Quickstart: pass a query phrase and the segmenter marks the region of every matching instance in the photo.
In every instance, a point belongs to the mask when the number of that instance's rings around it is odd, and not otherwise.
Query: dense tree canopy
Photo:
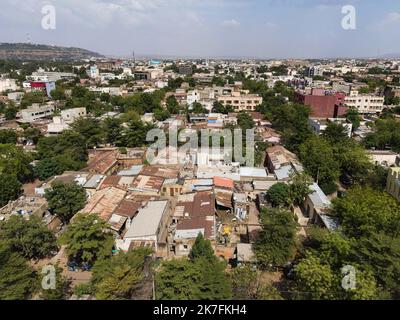
[[[83,208],[86,202],[86,191],[80,186],[74,183],[65,184],[61,182],[56,182],[52,184],[51,189],[46,189],[45,193],[45,197],[48,203],[49,209],[52,213],[58,216],[64,223],[68,223],[71,218],[80,210]]]

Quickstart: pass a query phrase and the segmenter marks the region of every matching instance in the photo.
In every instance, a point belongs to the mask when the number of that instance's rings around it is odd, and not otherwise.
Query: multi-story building
[[[41,105],[39,104],[33,104],[30,108],[24,109],[21,112],[21,122],[29,123],[39,119],[51,116],[53,113],[55,108],[54,105],[50,104]]]
[[[400,167],[393,167],[389,169],[389,172],[387,180],[387,185],[386,189],[388,193],[394,197],[399,201],[400,201]]]
[[[377,96],[368,94],[361,94],[357,91],[351,91],[350,96],[346,97],[344,102],[346,106],[351,107],[357,109],[359,113],[364,114],[373,114],[382,112],[384,105],[384,97]]]
[[[250,94],[239,92],[232,92],[232,95],[225,95],[217,97],[217,101],[221,103],[225,106],[231,105],[236,112],[243,111],[255,111],[256,107],[263,103],[263,98],[256,94]]]
[[[296,92],[294,97],[295,103],[311,106],[311,117],[322,118],[334,118],[342,116],[346,113],[348,108],[344,105],[345,97],[345,93],[333,93],[327,92],[323,89],[317,89],[313,88],[310,94],[305,92]]]

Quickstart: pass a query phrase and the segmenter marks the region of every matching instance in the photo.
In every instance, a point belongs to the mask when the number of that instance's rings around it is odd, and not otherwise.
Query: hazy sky
[[[0,19],[0,42],[26,42],[29,36],[32,42],[68,46],[77,46],[109,55],[128,55],[134,50],[138,54],[193,56],[247,56],[265,58],[282,57],[348,57],[359,56],[363,57],[391,53],[400,53],[400,0],[200,0],[54,0],[50,1],[34,0],[1,0]],[[42,7],[47,4],[53,4],[56,10],[56,30],[42,30]],[[342,15],[342,6],[351,4],[356,8],[356,30],[344,30],[341,25]]]

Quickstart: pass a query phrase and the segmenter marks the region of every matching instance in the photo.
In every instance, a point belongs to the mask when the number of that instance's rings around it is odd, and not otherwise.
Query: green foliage
[[[0,174],[13,175],[17,177],[20,182],[25,182],[30,180],[33,176],[32,169],[30,165],[32,158],[30,154],[24,152],[22,148],[12,145],[6,144],[0,144]]]
[[[108,259],[97,261],[93,269],[93,276],[91,280],[93,286],[96,293],[96,298],[100,300],[111,300],[130,299],[135,296],[135,290],[143,279],[145,271],[145,258],[151,254],[151,249],[138,249],[125,253],[121,253]]]
[[[214,252],[212,248],[210,240],[205,240],[203,234],[199,233],[197,237],[189,255],[189,258],[193,261],[201,257],[205,258],[208,260],[213,260],[215,257]]]
[[[38,143],[37,148],[38,155],[40,159],[47,159],[52,158],[56,161],[66,170],[79,170],[86,166],[87,156],[87,150],[85,138],[78,133],[68,130],[57,136],[45,137],[41,138]]]
[[[53,251],[57,249],[55,234],[45,226],[39,218],[33,216],[28,220],[26,220],[21,216],[12,215],[7,221],[0,223],[0,240],[7,244],[11,251],[18,253],[28,259],[40,259],[48,256]]]
[[[118,146],[133,147],[140,147],[146,144],[146,140],[147,132],[153,128],[153,126],[148,124],[144,124],[141,120],[132,120],[128,122],[127,127],[123,130],[122,135],[120,139],[117,144]]]
[[[204,114],[208,113],[208,110],[202,106],[199,102],[194,102],[191,107],[190,112],[194,114]]]
[[[373,190],[368,188],[355,187],[348,191],[345,197],[336,199],[333,202],[332,213],[338,217],[344,230],[347,235],[356,237],[363,236],[367,236],[372,233],[382,231],[393,236],[398,236],[400,229],[400,206],[395,199],[384,192]]]
[[[251,116],[247,112],[243,111],[242,111],[237,115],[237,119],[239,127],[245,132],[245,130],[252,129],[255,127],[255,124]]]
[[[229,280],[225,272],[225,263],[221,262],[216,259],[210,261],[204,258],[199,258],[194,261],[189,261],[184,259],[180,260],[176,260],[166,261],[162,264],[161,269],[156,275],[156,300],[223,300],[231,298],[231,289]]]
[[[87,148],[92,148],[98,146],[102,142],[103,136],[103,131],[100,124],[99,120],[95,118],[88,117],[86,118],[78,118],[71,124],[71,128],[76,132],[80,134],[85,139],[85,143]]]
[[[293,213],[285,209],[280,208],[278,209],[264,210],[262,213],[262,229],[260,232],[257,240],[253,247],[258,263],[264,268],[268,268],[285,265],[293,256],[296,250],[296,238],[295,238],[298,227],[297,223],[295,222]]]
[[[64,172],[64,168],[62,164],[55,158],[48,158],[40,161],[35,165],[34,170],[35,176],[36,176],[42,181],[43,181],[53,176],[62,174]]]
[[[13,130],[6,129],[4,130],[0,130],[0,144],[16,144],[17,140],[17,135],[15,131]]]
[[[2,241],[0,241],[0,300],[22,300],[28,298],[35,289],[36,275],[33,269],[27,263],[26,259],[17,253],[11,251],[7,245]]]
[[[45,197],[48,203],[49,209],[52,213],[58,216],[64,223],[68,223],[71,218],[80,210],[83,208],[86,202],[86,191],[80,186],[74,183],[65,184],[61,182],[56,182],[52,184],[51,189],[46,189],[45,193]]]
[[[170,116],[170,114],[168,110],[162,109],[155,109],[154,112],[154,116],[157,121],[163,121],[169,118]]]
[[[305,142],[300,146],[299,151],[300,159],[306,170],[316,181],[323,183],[334,181],[339,177],[339,164],[335,160],[334,155],[334,151],[332,147],[327,141],[322,138],[318,136],[313,136]]]
[[[94,214],[87,215],[79,214],[68,227],[67,231],[61,236],[60,241],[61,243],[66,245],[66,251],[69,257],[75,260],[79,263],[85,262],[91,264],[92,264],[98,260],[104,259],[111,256],[114,239],[111,233],[107,232],[107,225],[98,215]]]
[[[290,174],[289,189],[289,194],[290,204],[297,206],[303,205],[306,196],[312,192],[310,186],[313,182],[312,178],[303,172],[300,173],[296,172]]]
[[[216,101],[213,103],[213,107],[212,112],[217,113],[227,114],[231,112],[234,112],[234,110],[233,106],[230,105],[224,106],[221,102],[217,101]]]
[[[40,129],[36,128],[30,128],[30,127],[24,130],[24,138],[31,141],[36,145],[39,139],[42,135]]]
[[[0,207],[2,207],[8,203],[10,201],[17,200],[22,193],[22,185],[18,180],[16,176],[12,174],[0,174]]]
[[[390,148],[396,152],[400,152],[400,122],[394,119],[381,119],[376,121],[374,128],[375,128],[375,132],[369,134],[364,138],[364,143],[367,148],[375,148],[379,150],[385,150],[386,148]]]
[[[289,190],[289,186],[285,183],[277,183],[272,186],[267,192],[267,196],[268,200],[272,205],[274,207],[286,207],[290,205]]]
[[[332,291],[334,283],[334,274],[328,264],[324,263],[318,258],[312,255],[308,255],[305,259],[301,260],[301,262],[295,267],[295,271],[298,289],[300,293],[300,297],[307,299],[332,299],[333,297]]]
[[[66,299],[68,294],[70,290],[70,282],[66,277],[62,276],[62,273],[63,269],[57,265],[54,266],[56,273],[56,283],[55,281],[56,286],[55,289],[47,289],[41,288],[40,295],[41,299],[46,300],[62,300]],[[43,277],[46,276],[46,273],[43,273],[41,278],[39,279],[41,284],[43,280]]]
[[[175,97],[176,96],[169,96],[166,100],[167,105],[167,109],[170,114],[179,114],[180,108],[179,104]]]

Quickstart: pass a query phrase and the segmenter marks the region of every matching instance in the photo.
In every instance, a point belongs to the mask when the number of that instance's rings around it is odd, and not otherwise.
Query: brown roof
[[[115,150],[108,150],[106,151],[100,151],[96,154],[94,155],[92,159],[89,160],[88,166],[86,170],[97,173],[104,174],[117,163],[117,151]]]
[[[135,216],[136,216],[138,209],[141,207],[142,203],[143,202],[138,201],[134,201],[125,199],[121,201],[121,202],[117,208],[114,212],[116,214],[127,217],[132,218]]]
[[[178,221],[177,230],[198,229],[204,228],[205,238],[213,238],[215,235],[215,199],[213,193],[203,192],[197,192],[193,198],[193,202],[178,202],[176,207],[180,206],[184,206],[184,214],[183,218]]]
[[[126,195],[126,191],[117,188],[112,187],[98,191],[96,191],[93,195],[88,201],[86,205],[80,212],[87,214],[98,214],[103,220],[108,221],[112,214],[119,205]]]
[[[179,176],[179,170],[172,169],[159,166],[146,166],[144,167],[143,167],[140,173],[142,175],[152,176],[166,178],[164,179],[169,179],[178,178]]]
[[[164,179],[160,177],[151,176],[143,175],[139,175],[135,180],[133,183],[133,188],[138,189],[146,190],[155,191],[159,192],[160,191],[164,181]]]

